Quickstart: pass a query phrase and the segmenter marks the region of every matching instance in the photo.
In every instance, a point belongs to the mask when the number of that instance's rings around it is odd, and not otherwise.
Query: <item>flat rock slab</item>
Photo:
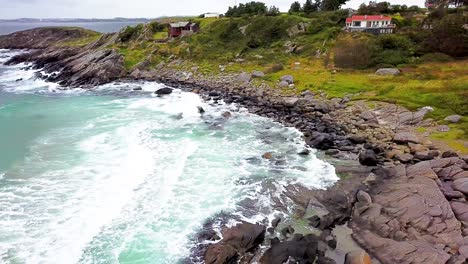
[[[400,132],[396,134],[395,135],[393,141],[399,143],[413,143],[417,144],[421,142],[420,141],[418,137],[414,134],[410,132]]]
[[[407,166],[403,165],[383,169],[376,175],[386,175],[382,180],[386,184],[376,182],[372,188],[371,199],[366,199],[365,206],[355,206],[352,219],[350,224],[354,231],[353,236],[357,242],[383,263],[422,264],[433,264],[446,263],[452,256],[443,249],[447,247],[458,247],[463,245],[462,224],[468,220],[468,204],[463,202],[448,202],[436,182],[438,176],[435,170],[450,168],[456,165],[461,160],[454,158],[420,162],[414,165]],[[362,192],[357,197],[358,205],[362,204]],[[465,181],[460,181],[461,185]]]

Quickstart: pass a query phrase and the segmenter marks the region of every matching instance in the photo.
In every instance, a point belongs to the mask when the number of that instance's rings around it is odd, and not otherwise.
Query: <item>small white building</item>
[[[346,19],[346,31],[351,32],[366,32],[374,34],[389,34],[394,33],[395,25],[391,23],[391,17],[382,15],[354,15]]]
[[[204,16],[206,18],[219,18],[221,15],[218,13],[205,13]]]

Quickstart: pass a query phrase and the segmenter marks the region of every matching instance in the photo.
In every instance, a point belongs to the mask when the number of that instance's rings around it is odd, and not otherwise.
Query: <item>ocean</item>
[[[143,22],[0,22],[0,35],[5,35],[19,31],[40,27],[80,27],[92,30],[103,33],[119,32],[123,28],[127,26],[134,26]]]
[[[305,144],[299,131],[249,113],[239,105],[203,101],[198,95],[177,89],[169,96],[156,97],[153,92],[165,85],[153,82],[110,83],[90,90],[68,89],[36,78],[33,70],[25,69],[26,65],[6,66],[1,65],[18,51],[0,50],[0,167],[0,263],[12,264],[17,263],[49,264],[100,263],[104,264],[123,263],[179,263],[189,255],[196,242],[194,236],[206,220],[221,212],[231,213],[246,221],[255,222],[280,216],[287,218],[271,204],[272,199],[284,199],[282,193],[288,184],[299,184],[312,188],[324,188],[338,181],[333,166],[318,158],[314,149],[309,157],[296,154],[304,148]],[[239,203],[250,200],[256,212],[245,215]],[[261,159],[265,152],[272,152],[276,160]],[[227,120],[221,115],[228,110],[233,116]],[[197,111],[200,105],[207,112],[202,115]]]

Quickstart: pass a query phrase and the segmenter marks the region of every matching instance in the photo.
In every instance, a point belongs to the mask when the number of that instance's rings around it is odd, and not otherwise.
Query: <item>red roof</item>
[[[347,23],[350,23],[354,21],[391,21],[391,17],[382,15],[353,15],[352,17],[348,17],[346,20]]]

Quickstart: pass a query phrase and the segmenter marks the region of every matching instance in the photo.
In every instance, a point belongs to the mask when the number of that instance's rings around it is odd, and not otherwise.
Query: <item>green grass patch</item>
[[[154,33],[153,38],[153,39],[158,40],[162,40],[168,38],[168,33],[163,31],[164,32],[158,32]]]

